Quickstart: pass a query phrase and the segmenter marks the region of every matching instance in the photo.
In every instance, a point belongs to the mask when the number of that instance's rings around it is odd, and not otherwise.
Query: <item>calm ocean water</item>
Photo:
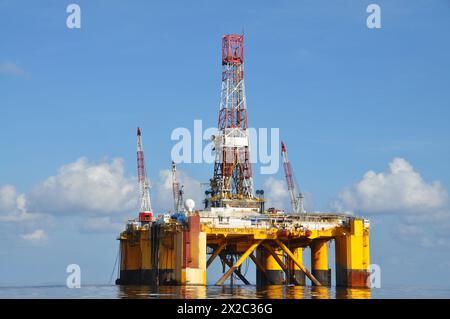
[[[64,298],[76,298],[80,299],[89,298],[142,298],[157,299],[161,298],[190,299],[203,298],[207,299],[246,298],[304,299],[339,299],[400,298],[450,298],[450,288],[416,287],[390,287],[374,289],[351,289],[302,286],[268,286],[260,289],[255,286],[221,286],[208,286],[204,287],[188,286],[184,287],[180,286],[167,287],[131,286],[99,285],[87,285],[77,289],[70,289],[65,286],[44,286],[22,287],[0,287],[0,298]]]

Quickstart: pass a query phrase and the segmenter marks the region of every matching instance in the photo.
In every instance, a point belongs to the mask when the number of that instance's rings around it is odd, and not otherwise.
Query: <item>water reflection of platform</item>
[[[276,285],[260,287],[252,286],[230,286],[226,285],[224,286],[126,286],[118,286],[118,298],[129,299],[228,299],[232,298],[253,299],[371,299],[371,289],[365,289],[327,287],[305,286],[290,286]]]

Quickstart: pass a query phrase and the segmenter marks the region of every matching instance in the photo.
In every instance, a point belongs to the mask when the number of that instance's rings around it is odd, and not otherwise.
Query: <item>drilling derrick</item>
[[[172,161],[172,188],[173,192],[174,206],[175,212],[181,212],[184,210],[183,207],[183,186],[180,187],[180,183],[177,181],[176,166],[176,165],[174,161]]]
[[[260,207],[260,200],[253,195],[253,187],[252,168],[250,160],[247,113],[244,79],[244,35],[225,35],[222,39],[222,81],[218,125],[219,135],[213,137],[215,146],[216,156],[213,179],[211,179],[210,202],[212,207],[221,207],[225,206]]]
[[[290,196],[292,209],[294,214],[305,213],[304,208],[303,201],[304,203],[304,195],[300,192],[298,187],[293,176],[291,165],[290,161],[289,161],[285,145],[282,141],[281,143],[282,149],[282,153],[284,168],[288,189]]]
[[[146,174],[144,163],[144,155],[142,142],[141,131],[139,127],[137,129],[137,156],[138,176],[139,190],[140,212],[139,217],[140,221],[150,221],[152,218],[152,212],[148,180]]]

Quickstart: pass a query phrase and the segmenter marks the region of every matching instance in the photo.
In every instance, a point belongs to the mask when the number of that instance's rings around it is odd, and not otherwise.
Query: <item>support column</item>
[[[297,284],[304,286],[306,282],[306,277],[305,273],[301,270],[289,256],[287,256],[288,260],[289,269],[294,275],[297,280],[297,283],[292,280],[292,278],[289,279],[289,283],[292,284]],[[298,247],[300,248],[291,249],[296,259],[301,263],[303,263],[303,248]]]
[[[127,234],[129,235],[120,239],[120,255],[121,253],[120,275],[118,279],[116,280],[116,284],[125,285],[136,285],[141,284],[141,252],[139,243],[139,239],[136,239],[136,234]]]
[[[175,256],[174,245],[175,237],[172,233],[168,233],[162,238],[160,242],[159,253],[159,269],[158,273],[159,277],[159,285],[171,285],[175,283],[175,276],[174,272],[175,266]]]
[[[146,229],[144,230],[135,230],[126,234],[121,234],[120,241],[120,278],[116,279],[116,284],[123,285],[139,285],[143,284],[150,285],[157,285],[157,279],[155,275],[156,272],[151,262],[152,250],[150,239],[151,230]]]
[[[361,219],[354,219],[350,221],[350,227],[349,232],[337,237],[335,246],[336,252],[336,285],[338,286],[364,288],[369,287],[368,282],[370,259],[369,232],[369,228],[364,226],[364,221]]]
[[[158,265],[154,265],[152,262],[153,247],[151,242],[152,234],[155,230],[151,228],[147,230],[142,230],[138,233],[140,233],[140,241],[139,245],[140,249],[140,284],[151,285],[157,285],[158,281],[157,274],[158,270],[157,269]]]
[[[261,271],[257,269],[257,286],[276,285],[282,285],[284,278],[284,272],[281,267],[270,253],[266,251],[263,247],[258,247],[256,254],[256,258],[265,270],[265,276]],[[283,258],[281,250],[276,250],[277,255],[282,259]]]
[[[197,214],[189,217],[188,224],[188,228],[177,234],[175,242],[175,258],[176,264],[175,266],[176,280],[179,284],[186,285],[206,285],[206,233],[200,231],[200,218]]]
[[[327,240],[321,239],[315,239],[311,244],[311,263],[312,273],[315,278],[324,286],[331,286],[331,271],[328,265],[328,251]]]

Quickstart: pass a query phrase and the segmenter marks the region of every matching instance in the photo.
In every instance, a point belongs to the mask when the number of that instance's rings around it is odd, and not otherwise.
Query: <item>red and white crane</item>
[[[293,213],[296,214],[305,213],[304,206],[304,197],[297,185],[293,176],[291,165],[288,157],[285,145],[283,142],[281,142],[283,162],[284,166],[285,175],[290,196]]]
[[[140,207],[139,216],[139,221],[151,221],[153,216],[152,211],[149,188],[149,183],[146,174],[144,163],[144,154],[142,140],[141,131],[139,127],[137,129],[137,160],[138,172],[139,194]]]

